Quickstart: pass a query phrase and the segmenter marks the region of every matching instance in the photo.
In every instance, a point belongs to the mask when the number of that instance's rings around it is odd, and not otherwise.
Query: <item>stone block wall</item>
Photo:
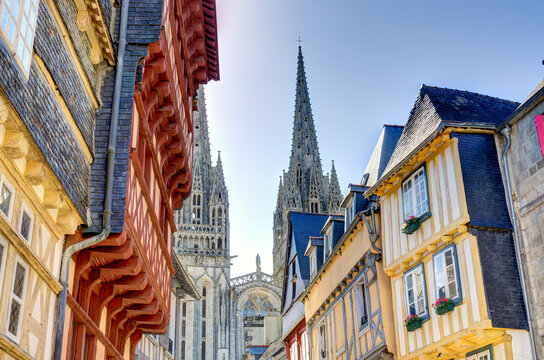
[[[525,274],[529,305],[531,311],[532,323],[537,351],[537,358],[544,358],[544,299],[541,295],[544,291],[544,157],[541,155],[535,127],[534,115],[544,113],[544,101],[540,100],[533,105],[531,110],[511,125],[511,147],[508,153],[508,162],[510,173],[510,180],[512,184],[512,194],[514,201],[514,209],[519,230],[523,265]],[[498,151],[500,157],[504,148],[504,139],[498,139],[499,146]]]

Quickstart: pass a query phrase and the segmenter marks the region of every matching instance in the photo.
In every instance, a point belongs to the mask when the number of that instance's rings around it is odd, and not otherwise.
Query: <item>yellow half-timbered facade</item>
[[[368,209],[374,205],[363,199],[363,193],[367,188],[357,185],[351,185],[342,205],[345,209],[345,218],[340,221],[337,216],[330,216],[322,231],[324,238],[323,245],[324,263],[312,278],[311,282],[302,298],[304,302],[308,336],[310,343],[310,359],[352,360],[359,359],[392,359],[395,348],[395,342],[389,279],[384,272],[380,248],[381,243],[372,224],[379,226],[379,217]],[[309,244],[310,263],[320,253],[319,249],[312,251]],[[339,222],[342,226],[340,233],[336,230]]]
[[[392,304],[397,359],[434,359],[438,358],[480,360],[503,359],[530,359],[531,354],[511,229],[500,175],[492,129],[497,121],[515,107],[515,103],[468,92],[423,86],[412,112],[382,177],[365,195],[379,195],[385,273],[391,277]]]
[[[77,226],[82,220],[57,179],[53,174],[35,143],[16,113],[6,100],[0,97],[0,359],[51,359],[52,353],[57,297],[61,289],[59,281],[60,262],[64,241],[64,234],[74,232]]]

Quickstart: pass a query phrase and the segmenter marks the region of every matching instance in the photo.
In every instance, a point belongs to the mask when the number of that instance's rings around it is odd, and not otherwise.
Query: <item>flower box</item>
[[[413,222],[409,224],[402,228],[402,232],[406,234],[410,234],[414,232],[421,227],[419,222]]]
[[[455,306],[455,305],[452,298],[446,299],[448,298],[444,298],[436,301],[432,306],[434,307],[435,311],[438,315],[442,315],[454,310]]]
[[[417,329],[422,327],[422,324],[421,319],[416,319],[418,320],[414,320],[411,322],[406,324],[406,328],[408,332],[411,332],[416,330]]]
[[[418,315],[410,315],[405,319],[404,323],[408,332],[414,331],[422,326],[422,324],[421,320]]]

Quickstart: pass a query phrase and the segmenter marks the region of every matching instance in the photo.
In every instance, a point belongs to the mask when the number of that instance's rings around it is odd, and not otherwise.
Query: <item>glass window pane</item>
[[[21,305],[14,300],[12,300],[10,308],[9,321],[8,331],[14,335],[18,335],[19,316],[20,316]]]
[[[7,217],[9,214],[10,207],[11,203],[12,193],[6,186],[7,185],[2,185],[2,189],[0,193],[0,211],[2,211]]]
[[[17,264],[16,269],[14,280],[13,288],[13,292],[18,298],[22,299],[23,290],[25,277],[26,270],[19,264]]]
[[[32,221],[31,217],[26,213],[28,212],[23,212],[21,220],[20,233],[26,240],[29,240],[29,238],[31,230]]]

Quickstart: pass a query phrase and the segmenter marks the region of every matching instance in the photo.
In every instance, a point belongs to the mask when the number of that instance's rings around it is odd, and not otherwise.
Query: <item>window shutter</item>
[[[535,115],[535,120],[536,130],[539,142],[542,157],[543,155],[544,157],[544,115]]]

